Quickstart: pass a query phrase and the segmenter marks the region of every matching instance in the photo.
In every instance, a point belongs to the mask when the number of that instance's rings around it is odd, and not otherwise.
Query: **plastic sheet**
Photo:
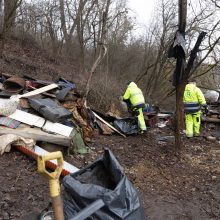
[[[137,134],[138,132],[138,123],[136,119],[134,118],[126,118],[122,119],[116,119],[114,122],[114,127],[123,133],[129,135],[133,134]]]
[[[64,209],[65,219],[70,219],[77,215],[78,212],[83,211],[87,207],[94,202],[100,199],[105,203],[104,207],[100,209],[86,219],[89,220],[135,220],[146,220],[137,192],[131,183],[127,178],[123,172],[122,168],[114,156],[111,151],[106,149],[103,156],[98,160],[93,163],[86,168],[82,169],[75,173],[65,177],[63,183],[65,190],[64,205]]]

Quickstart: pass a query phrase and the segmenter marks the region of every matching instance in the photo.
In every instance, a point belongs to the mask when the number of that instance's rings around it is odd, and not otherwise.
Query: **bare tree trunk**
[[[199,50],[199,47],[206,34],[207,33],[203,32],[201,33],[200,33],[195,45],[192,51],[191,52],[190,57],[187,64],[185,71],[183,75],[183,78],[181,82],[177,87],[176,94],[176,113],[175,140],[175,152],[178,154],[180,154],[182,149],[183,149],[183,145],[181,140],[181,136],[180,132],[183,126],[184,121],[184,117],[183,110],[184,109],[183,104],[183,95],[185,87],[187,83],[188,78],[191,76],[191,70],[196,57]]]
[[[178,156],[183,148],[183,144],[181,138],[181,133],[183,118],[183,95],[186,82],[182,79],[181,83],[177,82],[176,93],[176,105],[175,124],[175,152]],[[185,36],[186,21],[187,9],[187,0],[179,0],[179,22],[178,27],[180,32]],[[177,58],[176,66],[177,65],[179,65],[178,63],[178,59],[183,59],[181,58]],[[180,72],[182,68],[179,68]],[[179,64],[182,65],[183,65],[183,63]],[[183,75],[185,75],[184,72]]]
[[[64,36],[65,42],[65,47],[67,55],[70,56],[71,46],[71,36],[68,34],[66,24],[66,20],[64,6],[64,0],[60,0],[60,10],[61,28]]]
[[[4,23],[7,31],[6,32],[6,36],[12,34],[14,30],[15,24],[16,10],[17,0],[13,0],[7,1],[9,0],[4,0]]]
[[[23,0],[4,0],[4,20],[2,29],[0,33],[0,56],[2,59],[4,47],[6,38],[10,36],[13,33],[15,25],[16,11],[16,10],[20,5],[22,1]]]
[[[99,49],[99,54],[97,58],[93,64],[91,70],[90,69],[90,74],[86,85],[84,97],[83,98],[85,104],[90,89],[90,85],[92,78],[93,74],[94,74],[96,69],[105,56],[107,52],[107,47],[105,45],[106,36],[107,28],[107,23],[108,13],[111,2],[111,0],[107,0],[106,3],[105,11],[103,11],[102,24],[101,34],[100,38]]]

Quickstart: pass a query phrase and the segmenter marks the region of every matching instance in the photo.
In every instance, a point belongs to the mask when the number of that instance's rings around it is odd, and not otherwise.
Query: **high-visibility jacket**
[[[137,86],[134,82],[131,82],[128,86],[123,97],[123,100],[130,100],[131,105],[134,107],[143,106],[145,104],[145,100],[142,92]]]
[[[205,106],[206,105],[206,101],[204,96],[202,92],[195,84],[191,83],[190,83],[186,85],[183,98],[184,106],[185,113],[194,113],[199,111],[201,106]]]

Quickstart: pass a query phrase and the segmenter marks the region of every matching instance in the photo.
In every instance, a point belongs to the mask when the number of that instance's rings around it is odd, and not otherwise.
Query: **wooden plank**
[[[112,126],[98,115],[94,112],[92,111],[95,116],[96,117],[101,121],[111,128],[113,130],[119,134],[124,137],[127,137],[115,128]]]
[[[64,136],[69,137],[73,129],[73,128],[59,123],[55,123],[48,121],[46,121],[45,125],[41,128],[44,130],[50,132],[56,133]]]
[[[204,117],[202,117],[202,121],[207,122],[215,123],[219,123],[220,121],[220,119],[218,118]]]
[[[35,140],[36,141],[43,141],[51,143],[69,147],[71,144],[71,138],[68,138],[61,135],[57,135],[47,133],[38,128],[30,128],[29,126],[21,125],[16,129],[13,129],[1,126],[0,127],[0,135],[5,134],[13,134],[21,136],[25,138],[31,138]]]
[[[73,129],[74,128],[58,123],[54,123],[47,120],[41,117],[25,112],[17,109],[12,115],[8,116],[9,117],[16,120],[28,125],[38,127],[43,129],[46,131],[51,132],[62,135],[66,137],[69,137]]]
[[[53,89],[58,87],[58,85],[54,83],[55,84],[53,84],[46,86],[43,87],[27,93],[23,94],[18,96],[18,98],[23,98],[34,96],[45,92]]]
[[[16,120],[28,125],[37,127],[41,128],[44,124],[45,123],[45,119],[41,117],[25,112],[17,109],[14,113],[8,116],[9,117]]]

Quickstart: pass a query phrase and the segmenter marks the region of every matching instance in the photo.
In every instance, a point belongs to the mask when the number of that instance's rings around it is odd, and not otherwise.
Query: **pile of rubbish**
[[[220,134],[219,132],[220,128],[219,123],[220,125],[220,103],[218,102],[213,102],[209,104],[209,110],[208,114],[202,115],[202,121],[204,125],[205,131],[204,137],[208,140],[218,142],[220,143]]]
[[[88,153],[89,149],[86,145],[97,132],[97,130],[106,135],[112,134],[115,132],[123,136],[138,133],[137,121],[133,118],[120,118],[117,114],[113,114],[110,110],[107,114],[103,114],[86,106],[84,100],[77,91],[76,84],[61,77],[54,82],[40,80],[24,75],[23,77],[2,73],[0,77],[0,138],[7,140],[1,148],[1,154],[10,150],[11,144],[32,147],[29,143],[32,143],[33,147],[37,143],[38,146],[45,146],[45,143],[50,143],[68,148],[68,152],[73,153]],[[147,126],[153,127],[157,124],[162,127],[166,126],[167,119],[164,124],[164,118],[169,119],[171,114],[160,115],[148,106],[144,112],[144,114]],[[162,123],[159,118],[163,120]]]
[[[75,83],[69,81],[61,77],[56,82],[44,81],[35,79],[28,76],[23,76],[23,77],[2,73],[0,77],[0,139],[4,140],[0,150],[2,155],[5,151],[9,151],[11,145],[23,145],[30,149],[36,144],[45,146],[45,143],[50,143],[68,148],[69,152],[73,151],[73,153],[88,153],[89,149],[85,144],[94,136],[95,130],[98,126],[107,133],[110,134],[114,132],[111,128],[106,129],[106,126],[101,118],[89,108],[84,105],[83,100],[77,91]]]

